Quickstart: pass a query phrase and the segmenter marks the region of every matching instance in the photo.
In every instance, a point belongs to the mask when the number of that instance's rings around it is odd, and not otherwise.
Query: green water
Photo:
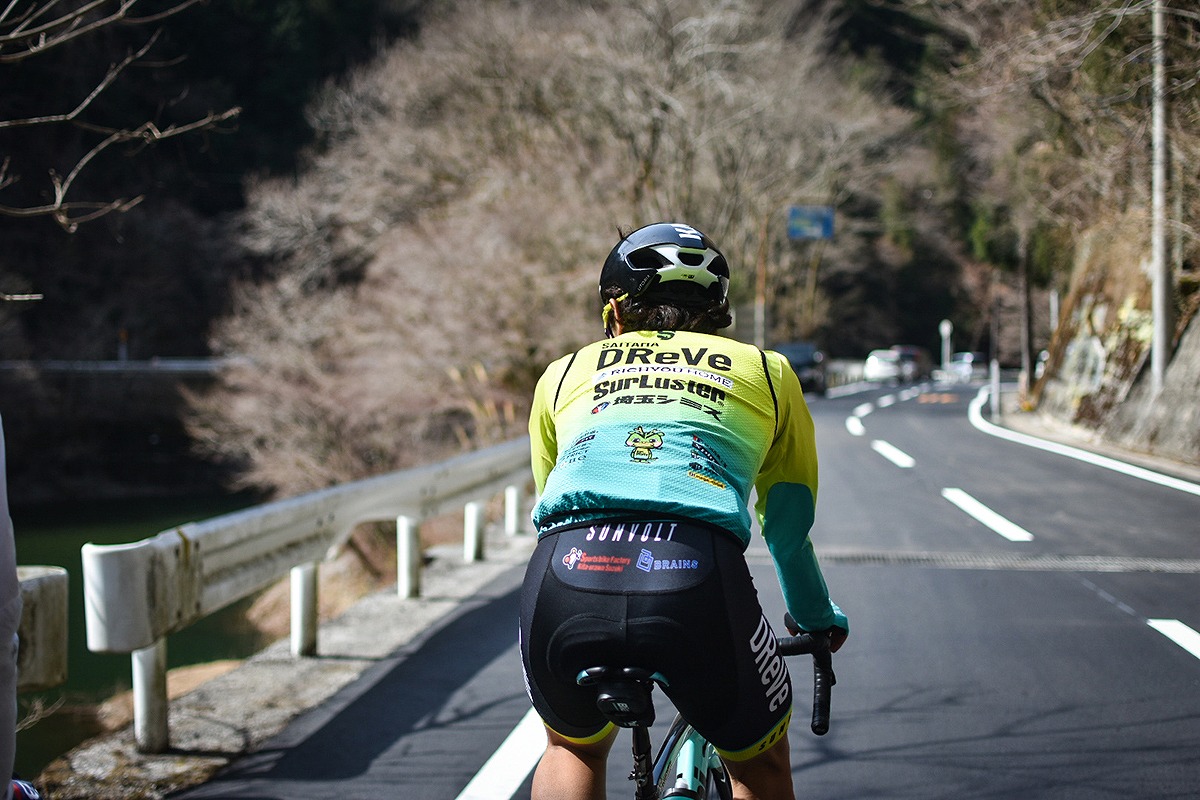
[[[234,495],[217,497],[140,499],[131,501],[67,502],[44,507],[12,509],[18,565],[56,565],[67,569],[70,583],[68,680],[64,686],[34,695],[21,695],[20,702],[22,716],[38,703],[47,706],[62,701],[61,710],[45,717],[17,735],[16,771],[23,776],[36,776],[51,760],[99,732],[89,715],[75,712],[131,688],[129,655],[95,654],[87,650],[82,594],[81,548],[84,543],[113,544],[137,541],[183,523],[218,516],[254,504],[254,497]],[[244,620],[247,601],[229,607],[168,638],[168,664],[170,668],[230,658],[245,658],[269,643]]]

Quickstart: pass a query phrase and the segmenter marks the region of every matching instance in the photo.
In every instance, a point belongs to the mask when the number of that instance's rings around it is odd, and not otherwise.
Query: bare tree
[[[905,142],[908,116],[840,78],[819,42],[823,29],[816,19],[794,24],[796,5],[738,0],[716,4],[688,0],[623,1],[563,8],[563,3],[485,4],[448,17],[428,19],[420,40],[400,45],[351,79],[328,87],[309,115],[328,142],[297,179],[263,181],[253,187],[238,233],[271,278],[244,288],[239,308],[214,332],[214,350],[248,356],[214,395],[200,402],[194,428],[212,450],[245,465],[246,481],[288,493],[398,467],[523,432],[531,385],[550,358],[599,335],[598,266],[617,239],[617,229],[664,218],[685,218],[713,234],[738,266],[737,292],[748,292],[760,241],[760,220],[790,200],[818,196],[835,203],[850,189],[867,192]]]
[[[910,0],[910,8],[930,13],[939,24],[956,32],[973,45],[966,59],[942,82],[943,102],[959,110],[962,137],[984,172],[1023,171],[1027,176],[1006,196],[1011,199],[1027,193],[1036,222],[1085,227],[1110,210],[1147,205],[1149,188],[1149,147],[1150,17],[1157,0],[1116,0],[1057,3],[1055,13],[1039,16],[1033,4],[1014,4],[996,0]],[[1200,110],[1200,93],[1196,92],[1200,63],[1200,13],[1185,2],[1165,2],[1170,35],[1168,100],[1172,108],[1170,134],[1176,158],[1175,184],[1181,195],[1196,202],[1194,170],[1185,168],[1200,156],[1200,137],[1192,121]],[[1179,232],[1196,242],[1196,232],[1186,220],[1195,219],[1194,207],[1172,221]]]
[[[78,225],[113,212],[126,211],[141,202],[141,196],[98,199],[80,199],[75,191],[77,178],[104,152],[122,143],[149,144],[198,130],[210,129],[239,115],[239,108],[210,113],[186,123],[161,127],[152,120],[117,127],[88,117],[102,95],[113,86],[133,63],[145,62],[161,34],[160,24],[203,0],[179,0],[143,14],[138,12],[143,0],[87,0],[68,4],[54,0],[11,0],[0,7],[0,69],[36,59],[53,59],[83,40],[100,36],[109,28],[135,26],[149,30],[138,45],[107,66],[82,96],[72,98],[47,95],[45,108],[31,114],[0,119],[0,131],[68,124],[88,133],[93,143],[67,169],[45,168],[50,187],[43,203],[13,205],[0,203],[0,215],[12,217],[50,216],[66,231],[74,231]],[[0,155],[0,192],[25,177],[17,173],[9,153]]]
[[[1161,7],[1167,20],[1167,105],[1172,168],[1170,221],[1176,269],[1200,262],[1200,235],[1192,222],[1200,211],[1200,185],[1194,167],[1200,157],[1200,137],[1194,123],[1200,108],[1200,12],[1183,0],[1122,0],[1057,2],[1051,7],[983,0],[914,0],[909,6],[928,12],[971,44],[965,59],[943,82],[944,99],[959,110],[961,140],[974,156],[976,197],[1003,215],[1021,287],[1027,289],[1032,235],[1069,242],[1086,259],[1077,263],[1069,247],[1061,247],[1056,285],[1069,289],[1059,326],[1049,344],[1050,368],[1030,394],[1032,404],[1040,402],[1045,384],[1057,368],[1071,369],[1068,353],[1102,349],[1110,354],[1105,385],[1086,401],[1059,404],[1095,425],[1128,389],[1148,351],[1144,327],[1149,301],[1147,280],[1136,267],[1149,251],[1151,168],[1150,121],[1152,14]],[[1029,319],[1023,321],[1022,362],[1030,375]],[[1118,251],[1113,232],[1126,238]],[[1111,257],[1119,251],[1127,262]]]

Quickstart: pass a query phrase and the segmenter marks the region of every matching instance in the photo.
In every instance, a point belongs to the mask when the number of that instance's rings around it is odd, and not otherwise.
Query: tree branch
[[[129,12],[142,0],[119,0],[119,7],[89,22],[87,18],[91,13],[112,4],[113,0],[95,0],[52,19],[40,23],[36,21],[50,13],[59,1],[54,0],[39,7],[35,5],[26,11],[20,19],[10,22],[8,19],[20,0],[11,0],[0,16],[0,28],[7,24],[13,25],[7,32],[0,32],[0,63],[12,63],[36,56],[107,26],[118,22],[129,25],[156,24],[206,0],[183,0],[160,12],[140,17],[132,17]],[[7,47],[23,48],[16,52],[4,53]]]
[[[0,130],[59,124],[69,124],[102,137],[63,177],[51,169],[49,174],[54,200],[37,206],[0,205],[0,215],[19,218],[50,216],[69,233],[82,223],[110,213],[127,211],[141,201],[141,197],[96,201],[76,201],[69,198],[78,177],[96,158],[115,144],[129,142],[148,144],[190,132],[212,128],[239,115],[241,108],[232,108],[221,113],[212,112],[193,122],[160,129],[152,120],[133,128],[114,128],[89,123],[81,117],[131,64],[144,58],[161,37],[160,29],[150,34],[143,44],[109,67],[103,77],[71,111],[12,119],[0,119]],[[66,10],[60,0],[24,3],[20,0],[8,0],[0,9],[0,65],[15,63],[38,56],[114,24],[143,25],[158,23],[205,0],[175,0],[164,10],[138,17],[131,14],[141,0],[90,0]],[[11,173],[11,160],[6,157],[0,163],[0,190],[10,186],[21,177]]]
[[[27,208],[0,206],[0,216],[22,217],[52,216],[59,225],[69,232],[74,232],[78,225],[113,212],[125,212],[137,205],[143,197],[125,198],[104,202],[68,202],[67,196],[75,180],[87,165],[105,150],[118,143],[139,140],[147,144],[198,130],[207,129],[240,115],[241,108],[234,108],[220,113],[211,113],[191,123],[160,129],[152,122],[147,122],[135,129],[115,131],[94,147],[78,161],[64,179],[51,171],[51,180],[54,187],[54,202],[45,205]],[[7,161],[0,170],[0,189],[15,179],[5,177]],[[75,215],[76,210],[87,212]]]
[[[106,4],[110,0],[95,0],[50,21],[33,27],[28,25],[58,4],[55,0],[40,9],[35,6],[30,11],[28,16],[9,33],[0,35],[0,51],[6,45],[21,45],[25,47],[24,51],[8,54],[0,53],[0,63],[11,63],[38,55],[124,18],[131,7],[140,0],[122,0],[119,8],[107,16],[88,22],[84,21],[88,14]]]
[[[160,36],[161,30],[154,33],[142,48],[135,52],[130,54],[118,64],[111,65],[106,75],[80,103],[71,111],[64,114],[53,115],[13,120],[0,120],[0,129],[16,127],[24,127],[42,124],[69,122],[74,120],[107,88],[111,85],[126,67],[146,54]]]

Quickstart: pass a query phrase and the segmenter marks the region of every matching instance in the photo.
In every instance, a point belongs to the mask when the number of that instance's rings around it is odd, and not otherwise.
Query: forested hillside
[[[712,234],[734,264],[733,296],[748,313],[759,268],[767,279],[767,341],[813,338],[834,356],[851,357],[901,341],[936,347],[938,320],[954,321],[957,349],[992,350],[1007,364],[1029,368],[1035,351],[1050,346],[1049,289],[1067,296],[1085,233],[1121,228],[1130,253],[1148,253],[1150,202],[1150,1],[867,0],[540,0],[424,3],[377,0],[200,3],[142,2],[140,25],[109,25],[101,37],[34,58],[22,50],[20,12],[0,20],[0,98],[0,119],[22,120],[69,111],[105,80],[106,67],[151,44],[74,118],[0,128],[0,232],[6,243],[0,292],[44,294],[43,301],[0,304],[0,359],[95,359],[213,354],[242,360],[169,412],[203,459],[227,465],[238,483],[287,494],[404,466],[521,433],[531,383],[551,357],[598,334],[594,280],[618,227],[681,218]],[[1173,263],[1180,320],[1193,306],[1197,207],[1199,18],[1182,0],[1166,4]],[[105,148],[73,184],[74,213],[108,212],[82,224],[60,207],[34,217],[13,212],[44,208],[56,182],[114,130],[136,131],[146,121],[172,137],[133,137]],[[829,242],[788,240],[785,213],[794,204],[834,205],[837,231]],[[10,404],[0,410],[19,438],[55,428],[53,403],[34,414]],[[0,373],[10,398],[55,398],[36,371]],[[79,424],[68,442],[38,450],[45,483],[55,460],[87,449],[88,426]],[[91,444],[97,470],[106,470],[99,439]]]
[[[247,460],[265,483],[306,488],[365,471],[396,468],[447,450],[521,435],[532,382],[551,358],[598,335],[597,269],[622,227],[658,219],[684,219],[714,235],[736,265],[735,294],[749,300],[758,250],[764,247],[773,294],[773,340],[836,330],[848,349],[896,339],[912,321],[895,313],[896,292],[922,299],[931,312],[948,311],[955,266],[945,253],[924,262],[922,281],[903,280],[910,256],[885,269],[874,251],[879,216],[850,217],[819,268],[880,301],[835,310],[821,291],[803,296],[811,249],[788,245],[782,223],[785,206],[800,199],[879,210],[885,188],[916,192],[933,164],[912,130],[912,113],[889,101],[879,82],[852,79],[831,54],[831,15],[772,4],[527,3],[475,6],[429,20],[419,39],[399,46],[324,93],[308,112],[329,132],[300,177],[258,182],[249,194],[240,241],[267,262],[268,279],[239,287],[237,312],[215,329],[217,348],[251,356],[202,410],[198,428],[217,451]]]

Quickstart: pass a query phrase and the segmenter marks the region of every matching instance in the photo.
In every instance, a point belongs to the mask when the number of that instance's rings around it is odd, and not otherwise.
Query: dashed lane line
[[[887,442],[883,440],[873,440],[871,443],[871,448],[897,466],[901,468],[911,468],[915,465],[915,461],[911,456]]]
[[[992,530],[1010,541],[1017,542],[1032,541],[1034,537],[1030,532],[1005,518],[959,488],[944,488],[941,493],[943,497]]]
[[[1153,628],[1161,633],[1195,657],[1200,659],[1200,633],[1178,620],[1172,619],[1150,619],[1146,622]]]

